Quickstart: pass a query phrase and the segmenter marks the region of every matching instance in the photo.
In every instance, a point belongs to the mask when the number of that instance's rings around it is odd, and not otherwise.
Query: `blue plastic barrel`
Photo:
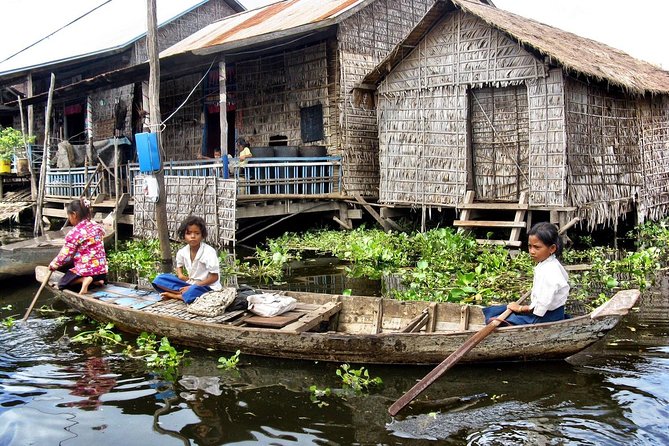
[[[139,164],[139,170],[143,173],[147,173],[159,171],[161,166],[161,162],[158,148],[157,135],[156,133],[149,133],[146,132],[135,134],[135,139]]]

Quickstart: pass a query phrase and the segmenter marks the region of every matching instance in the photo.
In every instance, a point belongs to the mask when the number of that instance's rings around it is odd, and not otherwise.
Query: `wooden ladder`
[[[518,203],[475,203],[474,200],[475,195],[474,191],[467,191],[464,202],[457,206],[461,209],[460,218],[454,221],[453,225],[457,227],[459,232],[465,230],[475,228],[507,228],[511,229],[508,240],[476,239],[479,244],[497,244],[504,245],[508,247],[521,247],[520,237],[522,229],[526,228],[526,224],[525,219],[528,208],[528,197],[526,192],[521,192]],[[493,220],[473,220],[471,217],[471,210],[486,210],[493,211],[497,210],[510,211],[515,211],[515,216],[513,221]]]

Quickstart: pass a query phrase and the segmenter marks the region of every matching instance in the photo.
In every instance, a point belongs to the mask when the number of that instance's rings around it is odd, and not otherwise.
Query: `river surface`
[[[98,347],[68,343],[78,322],[34,312],[26,323],[17,322],[11,330],[0,325],[0,445],[250,445],[463,445],[652,445],[669,444],[669,280],[665,277],[654,291],[645,293],[638,307],[598,344],[568,361],[456,366],[423,394],[423,403],[414,405],[400,417],[390,418],[386,408],[432,368],[369,366],[370,376],[383,378],[383,389],[365,396],[329,396],[312,402],[310,385],[340,393],[341,381],[336,374],[338,364],[256,358],[242,355],[239,370],[225,372],[217,368],[218,357],[230,355],[194,349],[188,354],[190,361],[174,382],[146,369],[143,362],[117,354],[106,354]],[[0,320],[12,315],[20,320],[39,285],[26,278],[2,284]],[[328,292],[365,285],[337,276],[303,279],[296,281]],[[54,302],[46,292],[36,307]]]

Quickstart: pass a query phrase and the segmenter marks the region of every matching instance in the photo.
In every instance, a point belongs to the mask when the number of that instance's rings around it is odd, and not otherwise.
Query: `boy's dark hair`
[[[540,222],[533,225],[527,233],[528,236],[533,235],[537,237],[547,246],[556,245],[556,251],[555,253],[556,257],[560,257],[563,249],[563,242],[556,225],[548,222]]]
[[[83,199],[72,200],[68,205],[66,210],[67,214],[72,213],[76,214],[79,220],[90,219],[90,203],[87,199]]]
[[[196,216],[191,215],[184,220],[179,227],[177,233],[180,238],[183,239],[185,238],[185,234],[188,226],[194,225],[198,226],[201,232],[203,239],[207,239],[206,238],[208,234],[207,231],[206,224],[203,218]]]
[[[250,146],[249,142],[245,139],[241,137],[237,139],[237,144],[241,146],[242,147],[250,147]]]

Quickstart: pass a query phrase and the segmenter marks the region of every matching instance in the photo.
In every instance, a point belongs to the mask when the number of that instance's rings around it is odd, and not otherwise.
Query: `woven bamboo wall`
[[[641,147],[643,183],[639,191],[638,218],[642,223],[645,219],[657,220],[669,214],[669,95],[650,97],[639,102],[640,142]]]
[[[200,155],[202,146],[203,106],[203,89],[198,86],[185,104],[166,122],[165,121],[186,99],[201,78],[202,72],[173,79],[161,81],[160,102],[161,115],[165,125],[162,135],[163,150],[166,160],[180,160],[195,159]]]
[[[236,181],[212,177],[195,177],[165,176],[165,181],[167,204],[168,226],[171,240],[179,240],[177,230],[182,221],[189,215],[197,215],[205,219],[209,235],[206,241],[211,245],[219,248],[227,244],[234,244],[235,240],[236,216]],[[133,235],[142,238],[157,238],[157,227],[155,223],[155,203],[148,201],[143,191],[143,177],[136,177],[134,186],[135,190],[134,197],[135,201]]]
[[[521,193],[529,190],[529,128],[528,95],[526,85],[502,87],[475,88],[470,90],[470,115],[471,141],[473,164],[473,179],[476,198],[483,201],[518,201]]]
[[[115,123],[114,112],[116,103],[120,98],[125,105],[126,111],[125,125],[123,131],[123,135],[132,136],[131,118],[132,116],[133,88],[132,84],[123,87],[97,92],[91,94],[92,110],[93,134],[94,140],[106,139],[114,136],[114,129]]]
[[[530,177],[530,189],[529,204],[536,206],[562,207],[567,205],[567,191],[566,187],[567,163],[565,142],[565,104],[564,93],[565,89],[563,75],[561,69],[551,69],[547,78],[531,79],[527,81],[528,99],[530,114],[529,130],[530,142],[529,169]]]
[[[354,107],[351,95],[352,88],[384,57],[391,51],[394,47],[418,22],[432,2],[428,0],[378,0],[341,23],[338,30],[339,54],[341,68],[340,77],[342,97],[339,103],[341,125],[343,129],[342,149],[343,153],[344,190],[348,193],[358,193],[365,196],[378,196],[379,180],[378,133],[376,114],[374,110]]]
[[[420,96],[421,91],[409,92],[405,95],[396,97],[396,107],[384,107],[379,116],[379,129],[381,149],[380,164],[380,191],[379,201],[405,205],[438,203],[455,205],[466,189],[466,136],[467,94],[464,87],[444,86],[433,89],[427,97]]]
[[[457,11],[438,23],[419,44],[387,77],[378,88],[378,108],[381,176],[380,202],[392,204],[455,206],[462,200],[468,183],[468,108],[478,106],[475,99],[477,89],[495,87],[513,87],[548,76],[546,67],[502,33],[493,29],[479,19]],[[490,132],[500,129],[501,142],[528,141],[528,119],[532,122],[535,109],[543,103],[537,97],[543,92],[547,104],[552,99],[546,92],[535,88],[525,101],[527,112],[523,118],[517,113],[499,113],[493,126],[482,113],[479,124],[488,124]],[[543,144],[543,147],[530,147],[530,154],[545,151],[546,142],[529,134],[530,144]],[[518,166],[512,162],[508,167],[513,169],[513,176],[517,176]],[[487,178],[476,178],[472,183],[486,184]]]
[[[571,78],[566,78],[566,108],[568,163],[568,193],[572,205],[579,207],[579,214],[588,220],[589,227],[599,224],[616,224],[617,220],[632,209],[641,184],[641,158],[638,129],[636,100],[628,96],[581,82]]]
[[[328,42],[323,41],[300,49],[240,62],[235,65],[237,85],[237,118],[236,125],[239,135],[248,139],[252,146],[267,146],[271,136],[282,135],[287,137],[288,145],[302,145],[301,132],[300,109],[319,104],[323,105],[324,139],[307,143],[330,146],[333,127],[331,121],[334,98],[330,95],[336,92],[330,88],[328,67],[333,63],[328,61]]]

